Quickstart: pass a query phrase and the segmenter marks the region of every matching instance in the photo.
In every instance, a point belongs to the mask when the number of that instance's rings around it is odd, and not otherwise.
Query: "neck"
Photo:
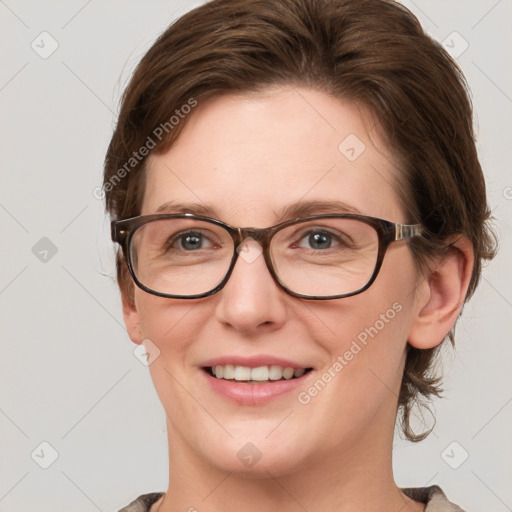
[[[376,418],[375,427],[351,442],[349,448],[343,447],[328,454],[319,454],[302,461],[299,467],[279,473],[278,469],[266,468],[253,478],[233,471],[224,471],[206,462],[197,455],[172,428],[172,424],[168,421],[169,452],[170,458],[169,489],[165,496],[154,509],[160,512],[233,512],[241,510],[245,512],[260,512],[264,510],[279,510],[283,512],[302,511],[345,512],[362,509],[368,512],[421,512],[425,506],[411,500],[401,493],[394,481],[392,471],[392,455],[391,451],[394,422],[394,417],[385,422]]]

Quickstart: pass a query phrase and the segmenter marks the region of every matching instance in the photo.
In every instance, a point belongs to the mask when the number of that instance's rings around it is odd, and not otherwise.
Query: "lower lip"
[[[286,380],[268,381],[268,383],[259,383],[255,384],[232,380],[221,379],[211,376],[208,372],[201,370],[206,378],[208,383],[215,392],[228,399],[242,405],[255,405],[265,403],[285,394],[293,391],[304,384],[305,379],[313,372],[311,371],[297,378]]]

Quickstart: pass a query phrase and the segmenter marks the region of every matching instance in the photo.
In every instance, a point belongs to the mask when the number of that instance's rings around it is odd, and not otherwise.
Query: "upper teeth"
[[[299,368],[295,369],[290,367],[283,367],[278,365],[264,366],[253,368],[242,366],[237,366],[227,364],[229,365],[217,365],[211,368],[213,374],[218,378],[241,381],[262,381],[271,380],[290,379],[294,376],[299,377],[305,373],[305,368]]]

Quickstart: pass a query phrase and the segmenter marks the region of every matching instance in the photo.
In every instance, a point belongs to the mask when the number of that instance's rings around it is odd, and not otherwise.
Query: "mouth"
[[[239,405],[249,406],[262,405],[278,399],[285,400],[294,400],[299,390],[307,385],[314,376],[315,367],[308,367],[305,361],[301,362],[279,357],[272,354],[255,354],[249,357],[237,355],[229,356],[220,356],[214,359],[203,361],[199,369],[205,379],[205,383],[214,394],[229,402]]]
[[[216,379],[228,381],[234,381],[251,384],[267,384],[273,382],[293,380],[299,379],[311,371],[313,368],[295,368],[287,366],[275,365],[266,365],[255,367],[242,366],[229,364],[219,365],[203,367],[203,369],[207,374]]]

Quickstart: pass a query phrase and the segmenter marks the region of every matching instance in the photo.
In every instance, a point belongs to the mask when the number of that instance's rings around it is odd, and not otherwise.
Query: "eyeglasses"
[[[249,263],[247,244],[251,239],[260,244],[259,248],[269,271],[278,286],[294,297],[317,300],[337,299],[356,295],[368,289],[378,275],[386,250],[392,242],[406,240],[421,235],[423,226],[393,223],[382,219],[352,214],[325,214],[309,216],[288,221],[264,229],[248,228],[236,228],[215,219],[189,214],[154,214],[111,222],[112,240],[120,244],[131,276],[139,288],[153,295],[170,298],[191,299],[211,296],[221,290],[226,284],[240,255]]]

